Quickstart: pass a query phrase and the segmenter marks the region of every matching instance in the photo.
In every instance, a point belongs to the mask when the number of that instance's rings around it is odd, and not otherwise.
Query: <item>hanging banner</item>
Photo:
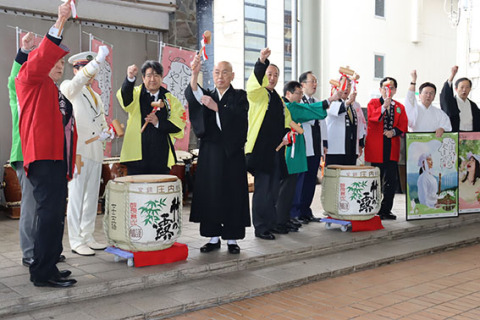
[[[407,161],[406,165],[407,183],[407,199],[406,203],[407,209],[407,220],[431,218],[453,217],[458,216],[458,133],[444,133],[441,138],[435,137],[435,133],[406,133],[406,151]]]
[[[459,135],[459,213],[465,213],[480,212],[480,132],[461,132]]]
[[[92,89],[99,94],[103,103],[104,107],[104,112],[107,124],[111,123],[113,119],[113,98],[112,89],[113,85],[112,74],[113,73],[112,52],[113,47],[94,37],[90,35],[90,43],[91,51],[98,52],[98,48],[103,45],[107,46],[109,51],[109,55],[107,56],[104,64],[99,72],[96,76],[94,81],[92,84]],[[111,157],[112,142],[107,142],[105,147],[104,154],[105,157]]]
[[[159,59],[164,69],[163,86],[171,92],[174,96],[178,98],[186,110],[185,115],[186,124],[184,137],[175,142],[175,150],[181,150],[188,151],[189,148],[190,132],[191,125],[189,120],[188,105],[184,93],[190,81],[191,73],[190,65],[196,53],[192,51],[182,49],[168,46],[164,46],[162,50],[162,57]]]

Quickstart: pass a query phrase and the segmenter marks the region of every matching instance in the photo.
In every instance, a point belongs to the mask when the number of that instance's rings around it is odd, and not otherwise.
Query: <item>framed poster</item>
[[[433,218],[454,217],[458,216],[458,133],[444,133],[441,138],[437,138],[434,133],[406,133],[406,151],[407,199],[406,203],[407,211],[406,216],[407,220]]]
[[[480,212],[480,132],[461,132],[459,135],[459,213],[465,213]]]

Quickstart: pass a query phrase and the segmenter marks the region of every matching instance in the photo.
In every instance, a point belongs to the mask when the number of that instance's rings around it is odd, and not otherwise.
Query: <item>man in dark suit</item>
[[[455,90],[457,94],[455,97],[453,93],[452,83],[455,76],[458,71],[458,65],[451,68],[451,75],[445,83],[440,94],[441,109],[449,116],[451,123],[453,132],[466,131],[480,131],[480,110],[476,104],[468,98],[472,85],[472,83],[470,79],[464,77],[459,79],[455,82]]]
[[[200,140],[198,163],[190,216],[190,221],[200,223],[200,234],[205,237],[211,237],[210,241],[199,249],[202,253],[206,253],[220,248],[220,237],[227,241],[229,254],[240,254],[240,248],[235,240],[245,238],[245,227],[250,226],[250,220],[247,175],[244,146],[246,141],[248,124],[248,109],[249,105],[245,91],[234,89],[231,85],[234,75],[231,64],[223,60],[215,65],[213,72],[215,87],[213,91],[203,89],[197,83],[199,73],[201,65],[198,54],[192,63],[192,75],[190,83],[185,92],[189,105],[189,116],[194,132]]]

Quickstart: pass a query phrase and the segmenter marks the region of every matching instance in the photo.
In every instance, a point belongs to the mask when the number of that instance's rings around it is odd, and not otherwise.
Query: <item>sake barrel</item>
[[[181,181],[174,175],[136,175],[130,176],[118,177],[108,182],[105,195],[106,204],[105,208],[104,229],[109,244],[128,251],[153,251],[166,249],[172,246],[181,233],[182,197]]]
[[[371,166],[359,166],[329,165],[325,170],[322,185],[321,201],[325,214],[333,218],[343,220],[368,220],[372,218],[379,212],[382,199],[380,172],[379,168]]]

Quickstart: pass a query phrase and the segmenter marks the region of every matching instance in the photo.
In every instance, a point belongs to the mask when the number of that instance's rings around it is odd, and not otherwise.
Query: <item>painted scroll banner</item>
[[[98,48],[103,45],[108,47],[109,54],[106,58],[105,62],[99,72],[96,76],[94,81],[92,85],[92,89],[99,94],[103,103],[104,107],[104,112],[107,123],[110,124],[113,119],[113,96],[112,92],[113,82],[112,73],[113,75],[112,50],[112,46],[104,43],[100,40],[91,36],[91,50],[94,52],[98,52]],[[104,156],[111,158],[112,142],[107,142],[105,148],[104,152]]]
[[[186,122],[184,138],[175,141],[175,150],[181,150],[188,151],[189,148],[190,132],[191,125],[189,120],[188,107],[184,92],[190,82],[191,72],[190,64],[196,53],[193,51],[167,46],[163,46],[162,53],[161,62],[164,69],[163,85],[176,97],[177,97],[185,108],[185,117]]]
[[[435,137],[435,133],[407,133],[406,138],[407,160],[406,166],[407,180],[407,199],[406,203],[407,211],[406,215],[407,220],[433,218],[452,217],[458,216],[458,133],[446,133],[440,138]]]

